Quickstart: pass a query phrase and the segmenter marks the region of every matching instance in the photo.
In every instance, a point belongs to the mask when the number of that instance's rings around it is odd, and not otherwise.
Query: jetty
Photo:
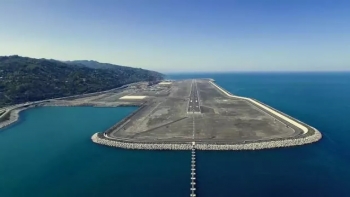
[[[196,195],[196,168],[196,164],[195,147],[195,142],[193,142],[192,147],[191,165],[191,186],[190,190],[191,192],[190,197],[195,197]]]

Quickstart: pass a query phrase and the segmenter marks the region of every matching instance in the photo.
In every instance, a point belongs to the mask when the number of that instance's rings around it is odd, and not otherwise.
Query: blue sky
[[[15,54],[38,58],[50,58],[62,60],[86,59],[151,69],[163,72],[187,72],[264,71],[335,71],[350,70],[350,1],[300,0],[1,0],[0,5],[0,55],[11,55]]]

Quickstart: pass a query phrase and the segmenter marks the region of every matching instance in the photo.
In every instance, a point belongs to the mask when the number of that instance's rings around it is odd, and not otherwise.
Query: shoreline
[[[136,82],[128,84],[123,85],[119,87],[114,88],[97,92],[93,92],[89,93],[73,95],[64,97],[59,97],[51,99],[47,99],[36,101],[11,105],[2,107],[0,112],[6,111],[0,114],[0,130],[18,121],[20,112],[25,110],[29,108],[45,106],[69,107],[81,106],[102,107],[139,107],[142,105],[134,104],[109,104],[111,105],[100,103],[88,103],[90,102],[82,103],[69,103],[71,102],[63,99],[69,99],[73,98],[78,99],[83,97],[87,97],[102,94],[125,89],[135,84],[141,83],[144,81],[139,81],[141,82]]]
[[[0,129],[6,128],[7,127],[13,124],[19,120],[19,115],[20,117],[19,113],[24,110],[26,109],[13,109],[8,111],[7,111],[3,114],[1,115],[0,124]],[[4,116],[9,116],[8,118]],[[4,119],[6,120],[3,120]]]
[[[281,139],[277,139],[248,142],[238,144],[232,143],[226,143],[221,144],[213,142],[214,143],[196,142],[195,148],[199,150],[254,150],[278,148],[297,146],[314,143],[322,139],[322,134],[316,129],[310,126],[263,103],[254,99],[249,98],[245,97],[235,96],[230,93],[214,83],[210,79],[210,83],[218,89],[224,94],[228,97],[233,98],[241,99],[251,103],[254,105],[264,109],[295,126],[302,130],[302,134],[289,138]],[[131,139],[129,140],[115,138],[111,138],[103,134],[106,132],[95,133],[91,138],[92,142],[99,144],[119,148],[129,149],[146,150],[192,150],[192,142],[186,142],[188,143],[180,142],[139,142]],[[115,128],[114,124],[111,128]],[[118,122],[116,125],[120,124]],[[110,131],[111,129],[106,130]]]
[[[15,123],[19,120],[20,114],[21,112],[31,108],[42,107],[139,107],[139,105],[129,105],[125,104],[115,105],[105,105],[93,103],[79,103],[71,104],[73,103],[55,102],[57,103],[54,102],[50,103],[44,103],[32,104],[15,107],[11,109],[6,110],[6,112],[0,115],[0,129],[3,129]]]

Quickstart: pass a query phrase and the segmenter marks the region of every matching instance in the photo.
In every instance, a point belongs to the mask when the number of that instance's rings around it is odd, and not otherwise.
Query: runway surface
[[[200,104],[200,102],[198,92],[196,79],[192,81],[192,86],[190,94],[189,102],[188,107],[188,113],[201,113]]]

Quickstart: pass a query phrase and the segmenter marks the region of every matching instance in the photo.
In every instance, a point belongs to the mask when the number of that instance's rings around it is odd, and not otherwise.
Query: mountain
[[[95,69],[117,69],[121,68],[128,69],[134,69],[134,68],[123,66],[117,65],[106,63],[101,63],[96,61],[90,60],[75,60],[73,61],[66,61],[66,63],[75,65],[79,65]]]
[[[126,84],[141,81],[153,81],[162,79],[163,75],[157,72],[136,68],[117,66],[110,68],[102,67],[97,69],[82,63],[87,62],[93,62],[94,65],[99,65],[100,63],[93,61],[62,62],[56,60],[38,59],[16,56],[0,56],[0,106],[10,105],[23,102],[40,100],[67,96],[86,93],[101,91],[119,87]]]

